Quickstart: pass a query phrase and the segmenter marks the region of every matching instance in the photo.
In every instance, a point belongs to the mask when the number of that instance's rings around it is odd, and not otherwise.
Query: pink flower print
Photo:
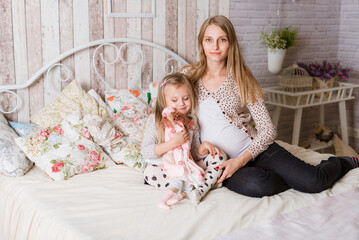
[[[119,114],[121,113],[116,113],[112,118],[112,120],[114,120],[121,115]]]
[[[60,170],[64,165],[64,163],[58,161],[56,162],[55,163],[52,167],[52,172],[59,172]]]
[[[175,129],[171,129],[171,133],[176,133]]]
[[[154,86],[158,86],[158,82],[154,82],[153,84]]]
[[[151,115],[152,111],[148,106],[146,109],[146,113],[149,117]]]
[[[37,138],[42,141],[47,140],[47,139],[50,135],[50,130],[46,129],[44,129],[39,132],[41,133],[37,133],[38,137]]]
[[[56,132],[58,132],[62,137],[64,133],[64,132],[62,128],[60,126],[56,126],[52,129]]]
[[[81,164],[81,173],[87,173],[93,171],[94,167],[94,164],[89,162],[84,162],[86,163]]]
[[[126,121],[122,121],[119,123],[123,126],[121,127],[128,127],[131,125]]]
[[[83,137],[87,139],[91,140],[91,135],[88,129],[86,129],[82,128]]]
[[[121,133],[122,132],[116,131],[115,138],[113,139],[117,139],[122,137],[124,135]]]
[[[132,118],[132,122],[136,122],[139,121],[139,117],[137,116],[136,116]]]
[[[199,173],[199,177],[198,177],[200,182],[203,182],[204,180],[203,176],[200,174]]]
[[[130,110],[130,107],[126,105],[121,109],[121,111],[125,111]]]
[[[179,150],[183,150],[182,146],[181,145],[176,148]]]
[[[183,165],[183,161],[179,161],[178,163],[179,165]]]
[[[86,149],[84,145],[79,144],[77,147],[80,151],[82,151]]]
[[[92,150],[91,151],[89,157],[89,159],[97,165],[100,161],[101,163],[101,157],[96,151]]]

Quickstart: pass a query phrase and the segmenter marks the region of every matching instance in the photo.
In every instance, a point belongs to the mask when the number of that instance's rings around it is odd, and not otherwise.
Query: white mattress
[[[124,165],[109,168],[73,177],[66,181],[55,182],[43,174],[39,168],[35,167],[26,176],[19,178],[0,177],[0,239],[33,239],[37,240],[74,239],[97,239],[101,240],[114,239],[157,239],[212,239],[254,225],[263,219],[285,213],[311,205],[320,199],[349,191],[359,186],[359,169],[351,171],[339,181],[329,190],[316,194],[306,194],[290,190],[272,197],[256,198],[251,198],[240,195],[223,188],[212,190],[198,206],[194,206],[187,200],[183,200],[169,211],[157,209],[156,203],[162,197],[163,192],[143,183],[142,174]],[[278,142],[298,156],[310,163],[317,163],[329,156],[302,149],[282,142]]]

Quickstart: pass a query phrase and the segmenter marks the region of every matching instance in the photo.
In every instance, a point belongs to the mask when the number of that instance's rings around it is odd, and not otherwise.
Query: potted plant
[[[272,32],[268,33],[261,32],[261,43],[267,47],[268,59],[268,70],[272,73],[276,74],[280,72],[283,62],[286,50],[290,47],[296,44],[296,38],[298,33],[298,29],[292,29],[291,26],[281,28],[277,29],[278,28],[273,28]]]
[[[301,67],[304,68],[309,74],[309,75],[313,77],[313,90],[323,89],[333,87],[334,82],[335,78],[342,79],[344,80],[349,78],[351,76],[349,72],[350,72],[350,68],[344,68],[340,65],[340,61],[334,64],[329,63],[326,59],[320,64],[316,62],[315,62],[308,64],[307,64],[300,62],[296,63]]]

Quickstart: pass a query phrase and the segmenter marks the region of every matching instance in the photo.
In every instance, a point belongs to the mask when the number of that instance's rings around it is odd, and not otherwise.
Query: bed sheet
[[[40,168],[34,167],[25,177],[15,178],[0,176],[0,239],[34,239],[38,240],[45,239],[82,239],[97,239],[101,240],[116,239],[187,239],[211,239],[252,226],[264,219],[274,216],[287,213],[311,205],[321,199],[326,197],[340,194],[359,187],[359,170],[352,170],[330,189],[317,194],[308,194],[290,190],[271,197],[255,198],[246,197],[232,192],[225,188],[213,189],[199,205],[195,206],[185,199],[168,211],[156,208],[156,203],[162,197],[163,192],[143,183],[143,178],[141,173],[124,165],[119,165],[110,168],[76,176],[65,181],[53,181],[41,172]],[[282,142],[278,142],[296,155],[311,163],[317,163],[328,156],[299,148]]]
[[[358,203],[359,195],[359,188],[334,196],[324,198],[309,206],[289,213],[276,216],[263,220],[253,226],[216,238],[216,240],[236,240],[240,239],[253,240],[281,239],[300,240],[305,239],[328,240],[336,240],[340,239],[353,240],[359,239],[359,223],[358,219],[359,213],[359,207]]]

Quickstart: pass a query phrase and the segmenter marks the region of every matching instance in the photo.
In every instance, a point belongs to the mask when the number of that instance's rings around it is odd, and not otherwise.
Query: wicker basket
[[[308,91],[312,89],[312,83],[313,79],[312,78],[305,69],[300,67],[296,64],[294,64],[290,66],[282,70],[282,71],[279,75],[279,86],[283,88],[283,90],[291,92],[297,92]]]

